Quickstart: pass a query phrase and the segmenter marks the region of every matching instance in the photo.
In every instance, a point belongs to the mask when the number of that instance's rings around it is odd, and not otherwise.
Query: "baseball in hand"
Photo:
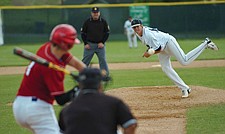
[[[151,56],[152,55],[155,53],[155,50],[153,49],[149,49],[148,52]]]

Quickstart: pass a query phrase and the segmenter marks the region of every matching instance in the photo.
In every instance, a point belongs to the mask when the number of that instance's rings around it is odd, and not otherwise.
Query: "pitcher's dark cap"
[[[138,26],[142,25],[142,21],[139,19],[135,19],[131,21],[131,26],[132,28]]]
[[[92,10],[93,13],[95,13],[99,12],[99,8],[97,7],[93,7]]]

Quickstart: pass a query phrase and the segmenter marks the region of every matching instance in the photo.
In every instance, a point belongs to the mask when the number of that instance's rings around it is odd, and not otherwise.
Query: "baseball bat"
[[[15,47],[13,51],[14,53],[14,54],[29,60],[32,61],[33,61],[39,64],[55,70],[60,71],[66,74],[70,75],[76,80],[78,80],[78,76],[72,73],[68,70],[50,62],[43,58],[21,48],[16,47],[16,49]]]

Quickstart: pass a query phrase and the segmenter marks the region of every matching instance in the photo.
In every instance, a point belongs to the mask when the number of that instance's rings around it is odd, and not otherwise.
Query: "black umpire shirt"
[[[109,27],[107,23],[103,18],[99,17],[99,19],[97,20],[93,20],[91,16],[90,18],[85,21],[81,30],[81,36],[85,46],[89,40],[89,42],[98,43],[102,42],[104,44],[108,38],[109,36]]]
[[[131,125],[137,123],[129,109],[122,101],[117,98],[105,95],[106,94],[100,93],[94,89],[83,89],[85,90],[81,91],[77,98],[66,107],[60,112],[59,123],[60,128],[64,131],[65,134],[116,134],[117,132],[117,125],[124,127],[122,128],[126,128]]]

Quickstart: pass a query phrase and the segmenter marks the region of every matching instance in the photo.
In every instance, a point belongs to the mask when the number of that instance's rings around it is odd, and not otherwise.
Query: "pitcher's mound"
[[[186,123],[185,117],[185,113],[188,108],[195,106],[199,106],[211,104],[225,103],[225,91],[223,90],[209,88],[205,87],[195,86],[191,86],[192,91],[189,97],[185,99],[181,98],[181,92],[178,88],[171,86],[155,86],[153,87],[131,87],[115,89],[107,91],[106,90],[106,94],[110,95],[115,96],[123,100],[127,104],[128,104],[133,113],[138,120],[138,125],[137,134],[182,134],[186,133],[185,127]]]

